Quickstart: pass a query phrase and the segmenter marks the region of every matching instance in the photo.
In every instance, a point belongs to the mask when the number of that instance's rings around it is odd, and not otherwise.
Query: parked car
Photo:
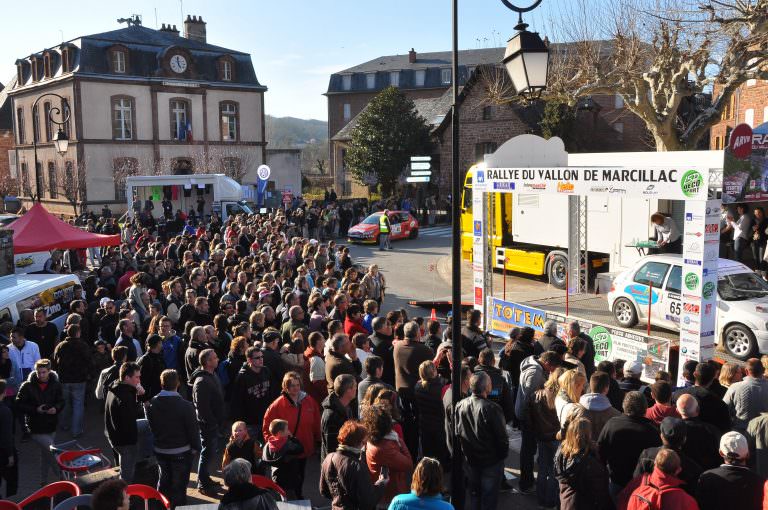
[[[419,224],[417,220],[407,211],[390,211],[389,216],[391,228],[390,232],[391,240],[406,239],[414,239],[418,236]],[[383,211],[371,214],[361,222],[355,225],[348,230],[348,238],[349,242],[369,243],[377,244],[379,240],[380,229],[379,222]]]
[[[768,353],[768,283],[742,263],[722,258],[718,261],[717,307],[716,322],[716,343],[722,342],[728,353],[741,360],[745,360],[759,353]],[[652,284],[654,290],[650,305],[651,324],[675,331],[680,331],[682,269],[683,261],[681,256],[667,254],[644,256],[630,269],[621,273],[614,279],[608,296],[608,305],[617,323],[623,327],[633,327],[641,319],[647,321],[649,308],[648,297],[648,284]]]

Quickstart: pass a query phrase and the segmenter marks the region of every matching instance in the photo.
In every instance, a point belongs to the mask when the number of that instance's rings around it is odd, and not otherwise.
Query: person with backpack
[[[679,456],[674,450],[661,448],[656,456],[653,473],[645,475],[639,487],[632,492],[626,506],[617,505],[618,509],[625,508],[629,510],[664,510],[668,509],[683,510],[700,510],[696,500],[679,487],[685,482],[676,477],[681,472],[681,464]]]

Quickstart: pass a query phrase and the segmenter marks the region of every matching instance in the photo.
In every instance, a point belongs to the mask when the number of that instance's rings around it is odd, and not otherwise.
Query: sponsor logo
[[[712,310],[712,304],[706,304],[704,310],[704,315],[710,315]]]
[[[734,128],[734,129],[730,136],[729,147],[734,156],[739,159],[745,159],[751,155],[753,143],[753,132],[751,127],[747,124],[740,124]]]
[[[704,179],[701,173],[696,170],[690,170],[684,173],[680,183],[681,189],[684,195],[689,198],[697,196],[702,188]]]
[[[702,292],[702,296],[706,299],[708,299],[712,297],[714,293],[715,289],[715,284],[712,282],[706,282],[703,286]]]
[[[474,235],[477,236],[482,236],[482,221],[477,220],[479,221],[474,221]]]
[[[515,190],[515,183],[513,182],[494,182],[493,185],[493,189],[502,190]]]
[[[588,334],[593,340],[595,352],[595,360],[600,361],[610,359],[612,351],[612,337],[609,331],[605,327],[597,326],[591,329]]]
[[[712,224],[706,224],[705,227],[705,233],[710,234],[715,234],[719,233],[719,224],[715,223],[710,223]]]
[[[653,195],[657,194],[657,191],[655,190],[655,186],[654,184],[650,184],[643,190],[643,194],[648,195]]]
[[[574,184],[569,182],[558,181],[557,186],[557,192],[560,193],[573,193],[575,188],[574,189]]]
[[[608,189],[608,193],[615,194],[624,194],[628,191],[624,188],[619,188],[614,186],[610,186]]]
[[[522,184],[524,187],[539,190],[544,190],[548,187],[546,183],[529,183],[527,182]]]
[[[684,299],[692,302],[697,303],[701,301],[701,296],[689,294],[683,294]]]
[[[762,134],[758,133],[754,133],[752,137],[752,149],[764,149],[768,148],[768,133],[764,133]]]
[[[689,259],[685,259],[684,262],[685,264],[694,265],[699,265],[699,267],[702,263],[703,262],[699,260]]]
[[[697,254],[702,253],[702,247],[700,243],[696,241],[692,241],[689,245],[686,246],[686,251],[690,253]]]
[[[485,176],[483,171],[482,170],[478,170],[480,171],[477,171],[476,181],[478,184],[482,184],[485,183]]]
[[[699,231],[695,232],[690,232],[686,231],[685,234],[687,236],[699,237],[703,236],[703,233]]]
[[[699,284],[699,276],[694,273],[690,272],[685,275],[684,283],[687,289],[692,291],[698,288]]]
[[[684,311],[688,313],[693,313],[695,314],[699,313],[700,309],[700,305],[692,303],[684,303],[683,308]]]
[[[693,214],[691,213],[686,213],[685,216],[685,220],[688,221],[692,221],[693,219]]]
[[[590,190],[592,192],[599,193],[603,193],[608,192],[609,188],[608,187],[604,187],[594,186],[595,187],[591,187]]]
[[[482,305],[483,303],[483,289],[480,287],[475,287],[475,305]]]

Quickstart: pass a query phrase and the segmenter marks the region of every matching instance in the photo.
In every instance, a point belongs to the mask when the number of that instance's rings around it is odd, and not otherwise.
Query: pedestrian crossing
[[[450,238],[452,234],[450,224],[445,226],[425,227],[419,229],[419,236],[437,237]]]

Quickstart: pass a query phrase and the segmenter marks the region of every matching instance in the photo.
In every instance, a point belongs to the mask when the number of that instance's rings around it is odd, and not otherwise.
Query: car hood
[[[354,226],[349,229],[350,232],[369,232],[374,231],[378,228],[376,225],[364,224],[359,224]]]

